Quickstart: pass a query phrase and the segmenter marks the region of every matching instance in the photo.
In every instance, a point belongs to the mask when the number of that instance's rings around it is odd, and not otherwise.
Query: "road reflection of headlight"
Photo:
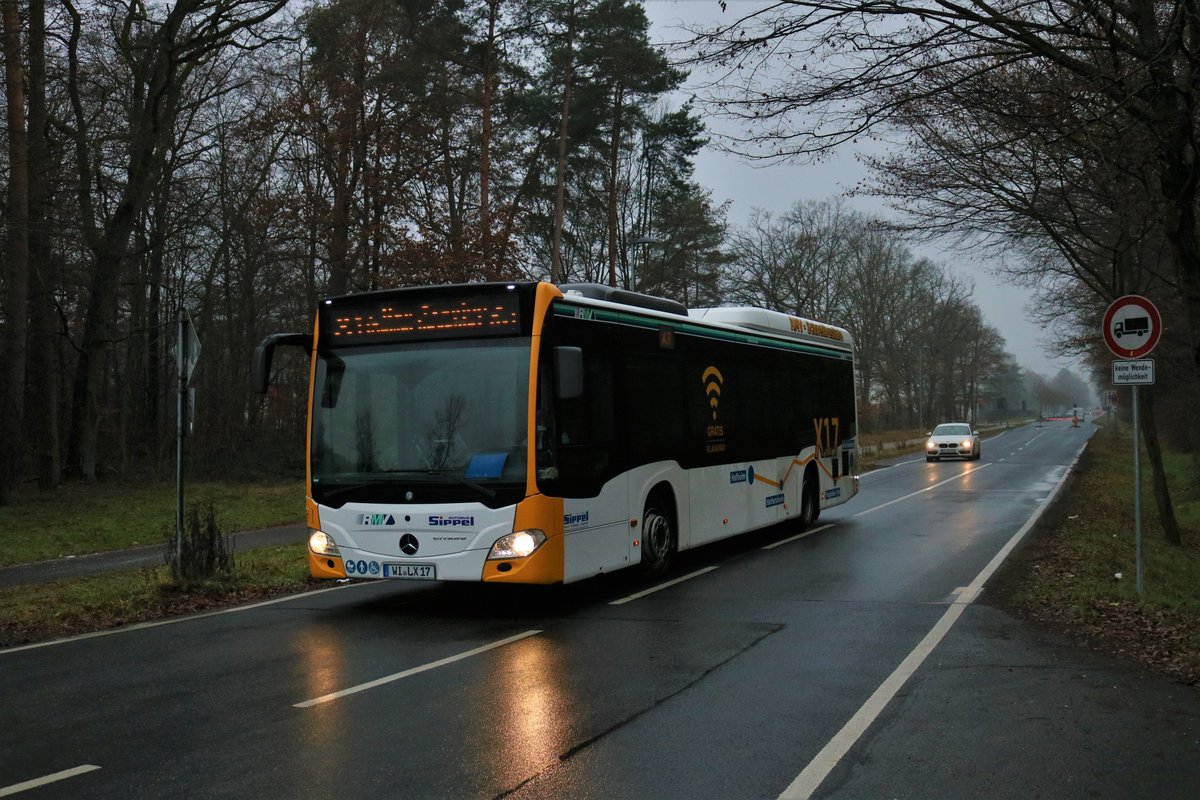
[[[569,689],[574,683],[568,679],[574,666],[563,662],[561,646],[540,637],[531,638],[496,651],[496,668],[481,687],[490,723],[495,733],[492,748],[478,751],[476,755],[484,760],[478,767],[500,777],[502,783],[513,784],[527,777],[527,766],[557,761],[558,755],[570,747],[571,734],[579,729],[578,710],[586,705],[584,698],[575,695]]]
[[[318,697],[335,690],[345,685],[345,644],[331,628],[317,626],[300,634],[293,646],[306,687],[305,691],[308,697]]]

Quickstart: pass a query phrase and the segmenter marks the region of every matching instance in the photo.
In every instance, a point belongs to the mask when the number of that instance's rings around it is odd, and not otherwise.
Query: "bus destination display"
[[[357,305],[346,309],[330,309],[329,326],[334,340],[348,344],[387,341],[420,340],[444,337],[519,334],[521,329],[519,297],[514,293],[408,301],[397,297],[382,299],[372,306]]]

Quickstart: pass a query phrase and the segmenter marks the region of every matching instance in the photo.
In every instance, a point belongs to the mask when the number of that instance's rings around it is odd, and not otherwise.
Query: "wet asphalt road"
[[[1093,429],[1062,424],[1015,429],[984,442],[982,461],[927,464],[919,457],[864,476],[861,495],[820,519],[823,527],[799,539],[792,530],[771,530],[683,555],[665,587],[650,594],[636,576],[621,574],[564,587],[516,588],[385,582],[348,586],[254,607],[33,648],[0,651],[0,792],[28,798],[302,797],[729,798],[1200,797],[1200,692],[1045,634],[975,600],[1004,548],[1050,498]]]

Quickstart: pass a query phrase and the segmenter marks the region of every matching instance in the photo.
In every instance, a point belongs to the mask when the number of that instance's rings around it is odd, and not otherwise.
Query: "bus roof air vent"
[[[686,316],[688,311],[684,305],[676,301],[595,283],[572,283],[559,285],[559,289],[568,297],[574,295],[669,313]]]

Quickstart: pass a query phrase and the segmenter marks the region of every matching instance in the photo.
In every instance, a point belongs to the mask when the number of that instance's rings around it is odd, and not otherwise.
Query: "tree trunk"
[[[487,0],[488,30],[486,39],[483,70],[482,123],[480,146],[480,170],[479,174],[480,208],[480,232],[485,278],[492,281],[497,277],[492,263],[491,252],[490,176],[490,145],[492,134],[492,110],[495,79],[495,28],[501,0]]]
[[[117,286],[123,248],[104,247],[97,255],[92,282],[90,287],[80,353],[75,377],[71,432],[69,443],[70,467],[76,475],[86,481],[95,481],[97,477],[99,429],[102,401],[105,391],[108,352],[113,340],[117,307]]]
[[[35,267],[32,271],[32,312],[34,321],[30,339],[32,350],[37,353],[36,359],[27,365],[31,395],[39,400],[29,409],[29,428],[37,444],[37,476],[39,488],[50,491],[60,484],[62,469],[61,459],[60,410],[62,391],[62,372],[60,345],[62,338],[59,332],[54,296],[55,283],[49,254],[39,248]]]
[[[10,503],[23,477],[24,435],[24,402],[28,337],[30,252],[29,247],[29,168],[26,129],[25,78],[21,57],[21,23],[16,0],[2,0],[3,45],[9,148],[8,227],[8,267],[6,301],[6,334],[3,344],[6,364],[0,389],[0,469],[0,505]]]
[[[453,121],[450,110],[447,106],[443,111],[440,134],[442,174],[446,196],[446,211],[448,219],[448,236],[452,260],[453,273],[457,282],[465,282],[469,279],[470,271],[465,258],[463,213],[462,205],[458,200],[454,167],[454,152],[452,134]],[[447,87],[442,86],[443,93],[448,93]]]
[[[150,258],[150,271],[147,277],[148,285],[146,352],[146,371],[144,376],[143,415],[145,430],[149,436],[154,468],[156,477],[162,471],[164,449],[161,445],[167,438],[163,409],[167,376],[165,365],[167,358],[162,293],[164,276],[161,248]]]
[[[334,197],[331,211],[329,235],[329,252],[330,256],[328,291],[330,295],[342,295],[349,291],[351,267],[349,260],[349,243],[350,211],[353,191],[351,147],[348,142],[340,142],[335,145],[338,149],[336,166],[333,184]]]
[[[28,84],[30,183],[29,191],[31,304],[32,326],[30,337],[31,349],[37,354],[36,363],[26,364],[31,396],[39,399],[28,413],[30,434],[37,443],[37,476],[40,489],[49,490],[59,486],[61,475],[59,419],[61,388],[58,324],[53,294],[56,287],[48,228],[50,167],[47,142],[47,127],[45,49],[45,0],[30,0]]]
[[[1170,497],[1170,493],[1162,458],[1162,452],[1158,437],[1154,412],[1154,386],[1146,386],[1139,392],[1140,407],[1140,426],[1152,472],[1153,491],[1164,537],[1169,544],[1176,546],[1182,546],[1181,534]]]
[[[610,140],[608,188],[607,204],[608,208],[608,280],[609,286],[616,287],[616,267],[618,250],[617,207],[618,200],[617,191],[623,104],[623,87],[618,83],[614,89],[614,102],[612,128]]]
[[[575,15],[574,2],[568,5],[567,39],[565,51],[567,60],[564,66],[564,86],[559,129],[555,189],[555,198],[550,282],[557,284],[562,278],[562,234],[565,212],[565,187],[568,139],[574,68],[573,52],[575,27]]]

